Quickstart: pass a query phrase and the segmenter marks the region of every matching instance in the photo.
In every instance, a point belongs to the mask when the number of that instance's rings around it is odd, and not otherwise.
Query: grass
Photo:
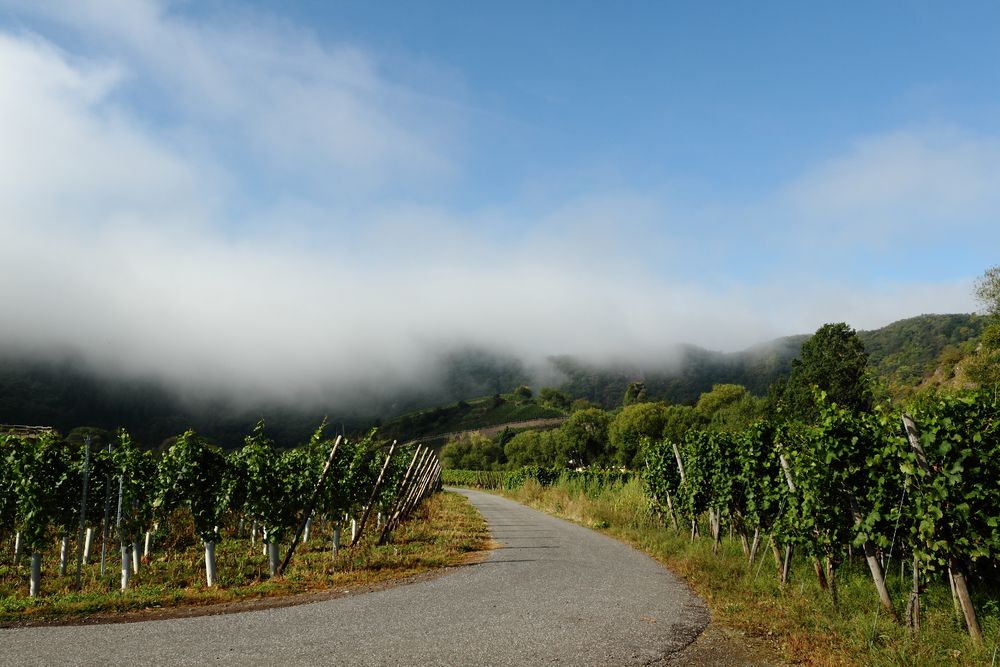
[[[471,553],[488,548],[489,532],[483,519],[464,497],[451,493],[439,493],[427,499],[409,520],[396,529],[389,544],[376,546],[377,533],[372,527],[354,550],[342,547],[336,560],[332,559],[330,532],[314,529],[310,542],[299,546],[284,577],[269,580],[267,562],[259,543],[251,545],[248,539],[226,539],[217,546],[218,585],[210,588],[204,585],[203,551],[192,535],[158,552],[134,574],[129,591],[120,592],[120,565],[115,553],[109,553],[106,575],[100,576],[99,562],[84,566],[81,592],[72,592],[75,568],[70,566],[70,576],[58,576],[58,552],[45,554],[41,597],[27,597],[28,566],[0,565],[0,622],[11,623],[76,619],[141,611],[161,611],[166,608],[198,606],[284,596],[317,591],[342,590],[380,584],[463,562]]]
[[[648,509],[648,504],[639,480],[604,486],[565,482],[545,488],[530,479],[524,486],[505,495],[540,510],[602,531],[650,554],[682,577],[706,600],[715,622],[767,641],[785,661],[809,665],[991,665],[1000,635],[1000,613],[995,595],[981,595],[976,600],[986,645],[975,647],[954,613],[947,584],[931,584],[922,596],[921,633],[912,639],[906,628],[877,613],[878,601],[864,562],[845,563],[836,570],[841,605],[835,609],[828,593],[820,588],[810,564],[796,561],[789,584],[783,588],[778,581],[776,564],[769,549],[762,548],[762,559],[749,569],[738,540],[725,539],[719,555],[713,553],[709,539],[693,541],[659,525]],[[911,575],[907,566],[901,576],[898,561],[889,565],[888,579],[899,612],[905,603]]]

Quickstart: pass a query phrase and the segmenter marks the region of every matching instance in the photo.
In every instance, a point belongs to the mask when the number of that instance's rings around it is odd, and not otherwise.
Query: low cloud
[[[594,192],[527,215],[513,203],[470,212],[414,203],[410,193],[457,170],[463,122],[457,105],[407,89],[381,75],[376,58],[358,47],[324,45],[292,26],[247,22],[225,31],[180,20],[157,3],[69,3],[61,22],[70,21],[117,45],[107,53],[78,55],[32,33],[0,33],[0,307],[0,350],[40,355],[74,352],[105,374],[161,378],[177,389],[271,400],[357,400],[360,387],[420,387],[442,352],[472,345],[539,362],[550,354],[576,354],[589,359],[669,360],[676,342],[733,350],[779,335],[812,331],[823,322],[843,320],[863,329],[922,312],[971,310],[969,278],[919,284],[826,282],[809,273],[775,271],[799,253],[793,245],[745,246],[749,234],[710,233],[698,211],[679,211],[659,194],[624,191]],[[970,216],[994,206],[996,147],[968,139],[933,146],[914,137],[893,136],[863,143],[844,157],[820,166],[774,198],[780,205],[745,207],[748,225],[766,229],[770,214],[776,221],[874,210],[898,213],[914,196],[966,208]],[[740,256],[749,274],[769,276],[746,282],[724,258]],[[792,238],[797,223],[768,233]],[[168,104],[162,111],[143,109],[150,99]],[[152,97],[136,100],[139,81]],[[257,193],[278,183],[276,196]]]

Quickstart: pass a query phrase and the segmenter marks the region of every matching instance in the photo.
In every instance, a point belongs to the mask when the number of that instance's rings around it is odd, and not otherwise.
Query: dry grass
[[[175,541],[170,548],[154,552],[154,557],[140,568],[127,593],[119,592],[119,561],[110,554],[106,573],[102,578],[97,562],[84,567],[81,592],[72,592],[74,576],[57,577],[57,556],[47,559],[43,575],[43,597],[27,598],[27,566],[0,566],[0,622],[9,623],[80,618],[134,611],[219,604],[319,591],[344,590],[382,584],[462,562],[472,553],[489,547],[489,532],[483,519],[464,497],[451,493],[439,493],[426,500],[411,519],[398,528],[387,545],[376,546],[377,532],[373,527],[355,549],[342,548],[335,561],[332,557],[330,535],[327,530],[314,530],[310,542],[300,545],[284,577],[269,580],[267,563],[259,544],[251,546],[248,539],[226,539],[217,546],[218,585],[210,588],[204,585],[203,551],[193,538]]]

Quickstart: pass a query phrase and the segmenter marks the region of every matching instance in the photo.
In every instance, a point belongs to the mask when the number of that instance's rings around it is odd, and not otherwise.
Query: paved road
[[[587,529],[555,519],[502,498],[473,491],[463,491],[483,513],[499,546],[485,562],[462,567],[443,577],[368,594],[284,608],[216,616],[85,627],[55,627],[0,630],[0,664],[99,664],[120,663],[191,664],[482,665],[615,665],[654,664],[691,641],[709,620],[703,605],[681,581],[640,552]]]

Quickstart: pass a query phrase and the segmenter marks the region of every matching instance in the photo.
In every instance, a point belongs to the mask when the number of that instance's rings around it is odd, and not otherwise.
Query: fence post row
[[[419,443],[415,449],[412,459],[396,492],[390,510],[387,515],[380,534],[378,542],[379,545],[384,544],[388,536],[392,523],[396,516],[402,499],[404,494],[408,489],[410,479],[419,456],[421,452],[422,447]]]
[[[380,473],[370,495],[368,502],[365,507],[356,533],[353,538],[350,546],[354,547],[360,540],[368,518],[384,479],[386,472],[394,455],[396,449],[397,441],[393,440]]]

